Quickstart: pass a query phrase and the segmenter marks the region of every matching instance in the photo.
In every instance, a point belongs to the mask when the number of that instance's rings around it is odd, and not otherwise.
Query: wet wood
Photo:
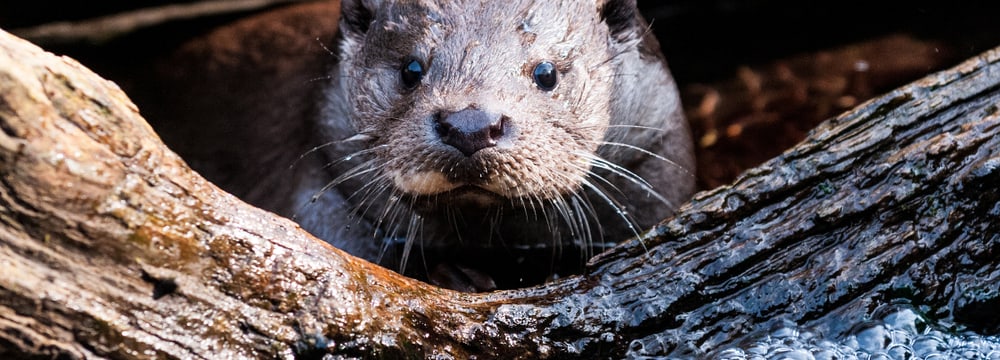
[[[917,301],[931,309],[954,309],[942,317],[971,324],[984,321],[960,305],[973,293],[986,310],[996,308],[1000,227],[997,184],[1000,179],[999,95],[1000,49],[887,94],[820,126],[800,145],[743,175],[731,185],[703,193],[643,239],[629,242],[592,260],[588,273],[536,288],[477,295],[455,293],[415,282],[347,255],[300,230],[294,223],[245,204],[202,179],[164,146],[122,91],[69,59],[56,57],[5,33],[0,35],[0,357],[135,358],[317,358],[326,353],[354,356],[548,357],[706,354],[782,318],[817,327],[834,337],[849,330],[836,325],[860,322],[874,302],[895,299]]]

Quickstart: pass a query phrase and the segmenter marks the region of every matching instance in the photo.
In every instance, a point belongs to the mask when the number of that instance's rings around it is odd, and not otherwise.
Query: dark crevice
[[[162,279],[156,278],[147,272],[143,271],[141,275],[142,280],[153,285],[152,298],[156,300],[173,293],[177,291],[178,285],[174,278],[164,278]]]

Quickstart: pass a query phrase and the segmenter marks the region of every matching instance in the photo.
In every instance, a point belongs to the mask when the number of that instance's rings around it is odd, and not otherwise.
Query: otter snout
[[[470,156],[480,150],[496,146],[502,140],[510,134],[509,122],[506,117],[477,109],[470,108],[456,112],[438,112],[435,117],[435,131],[443,143],[455,148],[466,156]]]

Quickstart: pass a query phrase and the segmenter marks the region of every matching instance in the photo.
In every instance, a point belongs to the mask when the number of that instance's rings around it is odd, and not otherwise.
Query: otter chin
[[[675,86],[658,46],[632,0],[547,1],[343,0],[336,60],[319,92],[312,141],[320,147],[318,165],[308,170],[287,208],[306,229],[348,252],[425,279],[436,262],[456,263],[495,278],[505,277],[540,278],[576,271],[552,259],[565,258],[579,267],[598,245],[625,240],[669,215],[694,192],[693,148]],[[542,252],[543,264],[526,264],[522,253],[512,265],[485,266],[469,253],[509,254],[518,248]],[[420,266],[408,266],[415,253],[420,255]],[[525,285],[516,281],[500,287]]]
[[[476,186],[465,185],[454,189],[444,193],[440,194],[441,200],[461,206],[475,206],[483,208],[500,205],[505,198],[499,194]]]
[[[487,207],[497,205],[505,199],[505,195],[482,185],[472,185],[483,182],[451,182],[443,173],[435,171],[423,171],[425,172],[412,173],[407,176],[392,176],[393,184],[398,189],[414,199],[409,201],[416,203],[423,202],[418,208],[434,208],[438,202],[457,205],[472,205],[482,207]]]

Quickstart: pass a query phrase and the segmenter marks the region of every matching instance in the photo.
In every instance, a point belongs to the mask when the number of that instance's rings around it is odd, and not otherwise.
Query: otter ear
[[[381,4],[382,0],[341,0],[341,30],[346,33],[353,35],[361,35],[366,34],[375,17],[375,12]]]
[[[598,0],[598,8],[601,18],[608,26],[612,37],[619,41],[626,41],[638,34],[642,34],[642,31],[635,31],[642,23],[635,0]]]

